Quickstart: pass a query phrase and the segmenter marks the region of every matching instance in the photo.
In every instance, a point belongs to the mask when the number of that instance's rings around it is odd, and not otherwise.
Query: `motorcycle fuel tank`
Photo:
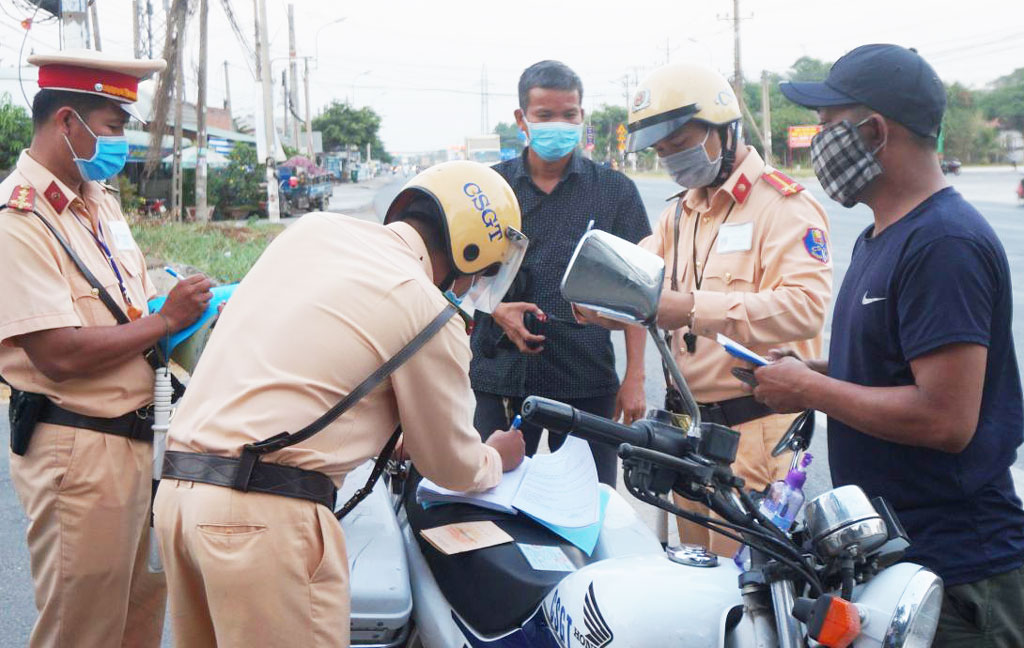
[[[690,648],[717,648],[726,645],[726,621],[731,609],[743,606],[737,581],[740,572],[731,560],[722,560],[716,567],[706,568],[690,567],[672,562],[663,554],[648,554],[591,564],[565,578],[544,600],[542,611],[561,648],[602,648],[666,646],[686,646]]]

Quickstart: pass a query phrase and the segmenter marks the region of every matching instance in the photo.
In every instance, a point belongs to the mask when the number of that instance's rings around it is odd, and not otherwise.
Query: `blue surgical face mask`
[[[529,146],[542,160],[551,161],[558,160],[572,153],[580,141],[583,125],[557,121],[551,122],[529,122],[524,119],[528,129]]]
[[[711,132],[709,128],[702,143],[661,158],[661,163],[664,164],[669,173],[678,184],[688,189],[694,189],[710,185],[718,176],[723,160],[721,155],[714,160],[709,159],[705,146]]]
[[[109,178],[121,171],[126,163],[129,148],[126,136],[97,136],[78,113],[74,111],[76,116],[96,140],[95,149],[90,159],[79,158],[66,135],[64,137],[72,153],[74,161],[85,181],[97,181]]]

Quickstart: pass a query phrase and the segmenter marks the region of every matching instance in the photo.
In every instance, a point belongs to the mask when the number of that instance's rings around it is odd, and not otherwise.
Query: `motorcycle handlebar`
[[[626,426],[602,417],[584,412],[562,402],[530,395],[523,403],[521,413],[524,420],[552,431],[573,434],[584,439],[611,445],[617,447],[624,443],[640,448],[645,448],[676,457],[684,457],[692,453],[691,443],[681,430],[677,433],[667,433],[649,426]]]

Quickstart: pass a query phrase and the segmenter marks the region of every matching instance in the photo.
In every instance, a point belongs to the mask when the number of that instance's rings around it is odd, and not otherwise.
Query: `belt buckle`
[[[721,403],[718,402],[705,405],[706,413],[706,417],[710,422],[720,424],[726,424],[726,418],[724,409]]]

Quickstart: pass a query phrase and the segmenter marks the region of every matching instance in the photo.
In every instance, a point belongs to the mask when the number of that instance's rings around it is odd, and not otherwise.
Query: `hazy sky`
[[[390,151],[412,151],[443,148],[481,130],[481,79],[486,69],[488,129],[500,121],[509,121],[516,106],[516,81],[523,68],[543,58],[560,59],[578,72],[584,83],[584,107],[589,110],[606,103],[625,104],[623,78],[641,77],[667,59],[704,61],[731,75],[733,63],[732,0],[636,0],[632,2],[561,2],[526,0],[499,3],[488,0],[372,0],[368,2],[294,0],[299,55],[318,56],[316,68],[310,72],[313,112],[335,98],[371,106],[383,117],[382,138]],[[831,61],[860,44],[890,41],[917,48],[946,82],[959,81],[976,89],[1024,64],[1024,3],[1019,0],[976,0],[947,9],[933,0],[861,0],[845,3],[826,0],[741,0],[742,66],[745,78],[755,80],[764,69],[783,73],[802,54]],[[224,93],[223,60],[229,60],[231,98],[236,115],[252,112],[259,93],[243,50],[226,21],[222,0],[210,0],[210,105],[220,105]],[[131,55],[130,0],[98,0],[103,50]],[[25,16],[24,0],[0,0],[0,68],[14,66],[23,33],[16,20]],[[286,0],[267,0],[272,58],[288,56]],[[26,50],[49,51],[59,48],[56,26],[43,24],[31,30]],[[251,46],[253,38],[253,0],[234,0],[229,2]],[[197,18],[193,18],[188,44],[189,96],[194,97],[198,42]],[[153,0],[156,42],[163,42],[163,0]],[[280,113],[280,74],[287,61],[274,61],[276,112]]]

